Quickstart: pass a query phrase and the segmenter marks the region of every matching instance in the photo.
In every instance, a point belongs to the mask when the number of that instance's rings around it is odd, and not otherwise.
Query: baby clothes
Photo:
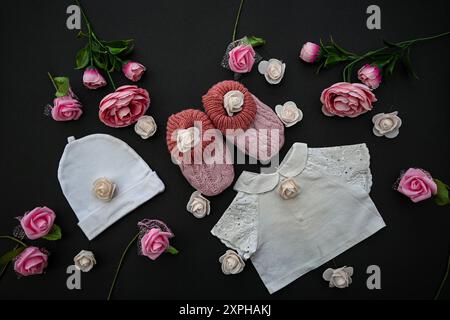
[[[369,152],[365,144],[361,144],[337,147],[309,148],[303,143],[295,143],[274,173],[253,173],[244,171],[238,179],[234,187],[238,194],[211,232],[227,246],[235,250],[245,259],[250,258],[266,287],[272,293],[282,288],[306,273],[320,266],[381,229],[385,224],[369,195],[371,186],[370,159]]]

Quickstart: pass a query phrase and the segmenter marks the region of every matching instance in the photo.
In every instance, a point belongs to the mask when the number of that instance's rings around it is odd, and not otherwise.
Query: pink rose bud
[[[433,179],[429,173],[422,169],[416,168],[410,168],[404,173],[399,182],[397,190],[411,199],[415,203],[429,198],[437,193],[437,186]]]
[[[107,83],[103,77],[100,73],[96,68],[89,67],[85,69],[83,76],[83,82],[84,86],[90,89],[96,89],[105,86]]]
[[[228,63],[231,70],[237,73],[246,73],[251,71],[255,61],[255,57],[256,53],[251,45],[239,45],[228,52],[229,58]]]
[[[373,108],[372,103],[377,101],[376,97],[366,85],[358,83],[339,82],[324,90],[321,95],[320,100],[322,104],[322,111],[325,115],[330,116],[349,117],[351,118],[356,117],[372,109]]]
[[[358,71],[358,78],[363,84],[367,85],[370,89],[374,89],[378,88],[382,80],[381,70],[380,70],[379,66],[366,64]]]
[[[319,58],[320,54],[320,46],[314,43],[310,42],[306,42],[303,46],[300,53],[300,58],[304,61],[308,63],[312,63],[316,62]]]
[[[142,255],[146,256],[152,260],[156,259],[163,253],[164,253],[169,246],[169,238],[173,236],[171,232],[164,232],[157,228],[151,228],[141,239],[141,245]]]
[[[37,207],[24,215],[20,220],[20,224],[26,235],[28,239],[32,240],[40,238],[47,235],[51,230],[53,226],[56,216],[53,210],[47,207]]]
[[[14,261],[14,271],[23,276],[27,276],[41,274],[43,273],[48,264],[48,255],[40,250],[40,249],[36,247],[30,246],[25,249]]]
[[[99,106],[99,117],[102,122],[108,126],[117,128],[120,127],[125,127],[138,121],[139,118],[144,115],[150,104],[150,98],[147,90],[140,88],[135,85],[126,85],[117,88],[115,92],[109,94],[102,99]]]
[[[146,70],[145,66],[137,62],[130,61],[128,62],[127,62],[123,65],[122,70],[125,76],[130,80],[134,82],[139,81]]]
[[[78,120],[83,112],[82,107],[80,103],[70,91],[68,96],[59,97],[54,99],[54,105],[51,109],[51,114],[53,119],[57,121],[63,121]]]

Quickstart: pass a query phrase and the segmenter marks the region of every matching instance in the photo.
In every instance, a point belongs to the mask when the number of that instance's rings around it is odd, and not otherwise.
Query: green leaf
[[[354,55],[350,52],[346,50],[337,44],[331,36],[330,35],[330,40],[333,46],[337,51],[346,56],[351,56]]]
[[[54,77],[53,80],[57,88],[57,90],[55,94],[56,97],[60,97],[65,96],[68,94],[70,87],[69,78],[65,77]]]
[[[10,251],[0,257],[0,269],[3,269],[4,267],[5,266],[17,256],[26,248],[22,246],[18,248]]]
[[[383,40],[383,42],[385,45],[386,46],[392,48],[403,48],[395,43],[390,42],[386,40]]]
[[[61,239],[62,235],[60,227],[58,225],[54,224],[50,232],[45,236],[43,238],[50,241],[53,241]]]
[[[333,55],[329,55],[326,60],[324,66],[324,67],[328,67],[343,61],[345,61],[349,59],[345,56]]]
[[[247,39],[248,43],[253,47],[256,47],[261,46],[266,44],[266,40],[265,40],[262,38],[254,36],[248,36]]]
[[[79,50],[76,56],[76,69],[82,69],[86,67],[88,65],[89,61],[89,51],[87,46],[85,46],[85,47]]]
[[[169,246],[168,248],[167,246],[166,252],[172,254],[172,255],[176,255],[180,252],[177,249],[171,246]]]
[[[419,79],[412,66],[412,64],[410,56],[410,48],[406,49],[402,57],[402,60],[403,64],[408,71],[415,79]]]
[[[96,52],[95,54],[94,52],[93,58],[95,65],[100,69],[107,69],[108,63],[108,57],[107,55]]]
[[[392,75],[396,64],[398,59],[398,57],[396,56],[392,56],[392,57],[387,64],[387,65],[385,69],[387,74]]]
[[[107,47],[111,54],[117,54],[123,57],[124,56],[128,55],[134,48],[134,39],[128,39],[126,40],[105,41],[102,41],[102,44],[106,47]]]
[[[434,179],[435,182],[437,186],[437,192],[435,196],[434,195],[434,200],[437,205],[442,206],[450,203],[449,194],[449,186],[443,182],[437,179]]]

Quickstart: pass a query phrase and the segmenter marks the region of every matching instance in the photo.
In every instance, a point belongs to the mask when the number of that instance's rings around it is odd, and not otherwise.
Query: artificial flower
[[[187,211],[191,213],[197,218],[202,218],[210,214],[210,201],[203,196],[202,195],[199,191],[196,191],[192,193],[192,194],[187,205]]]
[[[96,68],[92,67],[89,67],[85,69],[83,76],[83,85],[89,89],[96,89],[107,85],[107,83],[104,78]]]
[[[162,231],[158,228],[151,228],[141,239],[141,245],[142,255],[146,256],[152,260],[156,259],[164,252],[165,252],[169,245],[169,238],[173,235],[169,232]]]
[[[399,129],[402,124],[402,120],[398,116],[398,112],[397,111],[390,113],[380,113],[375,115],[372,119],[373,125],[374,123],[373,132],[378,137],[384,136],[387,138],[393,138],[397,137],[399,133]]]
[[[358,78],[363,84],[367,85],[370,89],[374,90],[374,89],[378,88],[382,80],[382,78],[381,71],[379,67],[375,65],[366,64],[357,71]]]
[[[42,250],[38,248],[33,246],[29,246],[24,249],[14,260],[14,269],[19,275],[23,276],[27,276],[41,274],[43,273],[48,264],[48,254]]]
[[[80,103],[77,99],[73,97],[68,95],[69,96],[64,96],[55,98],[53,102],[55,104],[51,108],[51,114],[52,118],[56,121],[63,121],[78,120],[81,116],[83,112],[82,107]]]
[[[345,288],[349,286],[352,282],[353,271],[353,267],[347,267],[346,266],[339,268],[335,269],[329,268],[325,270],[323,274],[323,278],[324,280],[329,282],[329,286],[332,287],[341,288]]]
[[[141,117],[140,117],[136,123],[134,128],[136,133],[143,139],[147,139],[155,134],[157,127],[156,123],[153,117],[152,116],[145,115]]]
[[[255,63],[255,52],[252,46],[248,44],[244,44],[242,45],[238,45],[228,52],[229,59],[228,60],[229,68],[233,71],[237,73],[247,73],[251,71],[254,63]]]
[[[322,110],[323,113],[328,116],[351,117],[351,119],[373,109],[372,103],[377,101],[376,97],[366,85],[358,83],[339,82],[324,90],[321,95],[320,100],[323,105]]]
[[[409,198],[415,203],[421,201],[431,198],[433,195],[437,194],[438,189],[436,183],[428,172],[422,169],[418,168],[409,168],[401,177],[398,183],[397,191],[405,195]]]
[[[177,144],[177,147],[180,152],[184,153],[195,147],[199,142],[200,144],[200,130],[196,127],[189,127],[191,128],[183,129],[179,129],[177,132],[176,140]]]
[[[308,63],[313,63],[317,61],[319,59],[320,55],[320,46],[314,43],[310,42],[306,42],[302,47],[302,48],[300,52],[300,59]]]
[[[74,257],[74,261],[75,267],[83,272],[89,272],[96,264],[96,260],[94,255],[93,252],[86,250],[82,250]]]
[[[113,182],[106,178],[100,178],[96,180],[95,180],[93,184],[93,188],[92,190],[95,197],[103,201],[107,202],[111,201],[114,196],[116,186]]]
[[[285,200],[288,200],[293,198],[297,196],[300,190],[299,186],[293,178],[287,178],[281,182],[278,188],[278,192],[281,197]]]
[[[289,101],[281,105],[277,105],[275,108],[276,113],[285,126],[288,127],[292,126],[298,122],[302,120],[303,116],[302,112],[296,105],[293,101]]]
[[[41,238],[49,234],[53,227],[56,216],[53,210],[49,208],[44,206],[45,207],[37,207],[30,211],[25,214],[20,220],[20,225],[28,239],[33,240]]]
[[[134,82],[139,81],[146,70],[145,66],[137,62],[131,61],[129,61],[122,65],[122,70],[125,76],[130,80]]]
[[[221,267],[222,271],[225,275],[232,275],[240,273],[244,268],[245,264],[241,257],[234,251],[230,250],[227,250],[226,253],[219,258],[219,262],[221,263]]]
[[[229,116],[233,116],[233,114],[238,112],[242,110],[242,107],[244,103],[244,95],[241,91],[237,90],[229,90],[224,96],[223,101],[223,105],[228,115]]]
[[[99,117],[102,122],[108,126],[113,127],[125,127],[135,123],[138,119],[144,115],[148,108],[150,103],[150,98],[147,90],[138,87],[134,85],[126,85],[118,88],[114,92],[109,94],[102,99],[99,106]]]
[[[281,61],[273,58],[267,61],[264,60],[260,62],[258,66],[258,70],[261,74],[265,76],[266,81],[271,84],[276,84],[280,83],[284,76],[285,71],[286,67],[286,64]]]

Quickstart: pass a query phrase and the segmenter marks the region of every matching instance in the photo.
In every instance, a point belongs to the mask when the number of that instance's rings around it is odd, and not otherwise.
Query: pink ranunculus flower
[[[430,174],[424,170],[419,168],[409,168],[403,175],[400,180],[398,185],[397,190],[411,199],[415,203],[429,198],[437,193],[437,186]]]
[[[351,118],[356,117],[372,109],[372,103],[377,101],[376,97],[366,85],[358,83],[339,82],[324,90],[321,95],[320,100],[323,104],[322,109],[323,113],[328,116],[351,117]]]
[[[378,88],[382,80],[382,78],[381,71],[379,67],[375,65],[366,64],[361,68],[359,69],[358,74],[358,79],[364,84],[368,86],[371,90]]]
[[[51,109],[51,115],[54,120],[59,121],[63,121],[78,120],[81,116],[83,112],[82,107],[80,103],[73,94],[69,91],[68,95],[62,97],[58,97],[54,99],[54,105]]]
[[[255,61],[255,57],[256,53],[251,45],[239,45],[234,48],[228,52],[229,58],[228,62],[231,70],[237,73],[246,73],[251,71]]]
[[[153,260],[157,259],[162,253],[164,253],[169,246],[169,238],[173,236],[171,232],[164,232],[157,228],[151,228],[141,239],[141,250],[143,255]]]
[[[146,70],[145,66],[137,62],[129,61],[122,66],[122,70],[125,76],[130,80],[134,82],[139,81]]]
[[[316,62],[319,58],[320,54],[320,46],[314,43],[310,42],[306,42],[302,47],[301,51],[300,52],[300,59],[308,63],[312,63]]]
[[[37,207],[32,210],[24,215],[20,220],[20,224],[26,235],[30,240],[34,240],[42,237],[47,235],[51,230],[53,226],[56,216],[53,210],[47,207]]]
[[[85,69],[83,76],[83,82],[84,86],[90,89],[96,89],[105,86],[107,83],[104,78],[97,69],[92,67],[89,67]]]
[[[102,99],[99,106],[99,117],[102,122],[108,126],[117,128],[121,127],[125,127],[138,121],[139,118],[144,115],[150,104],[150,98],[147,90],[140,88],[135,85],[126,85],[117,88],[115,92],[109,94]]]
[[[33,246],[25,248],[25,250],[18,255],[14,262],[14,271],[23,276],[27,276],[41,274],[43,273],[48,264],[48,255],[38,248]]]

